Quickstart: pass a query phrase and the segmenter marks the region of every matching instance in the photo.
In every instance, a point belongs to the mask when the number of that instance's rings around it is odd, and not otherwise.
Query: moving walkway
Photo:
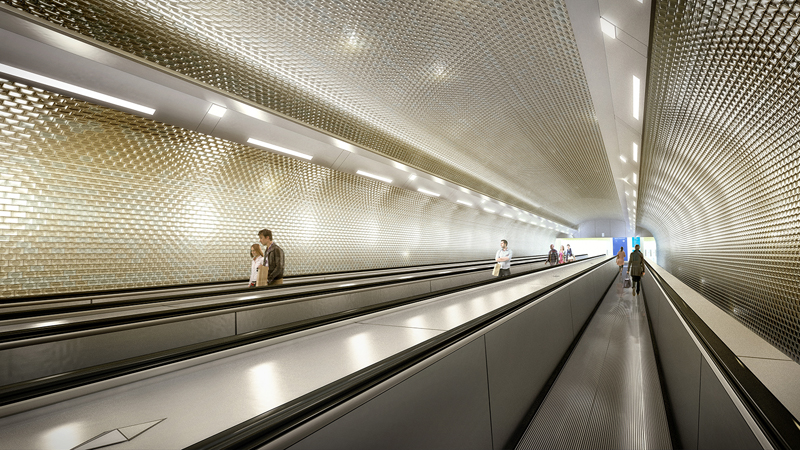
[[[330,280],[261,289],[239,289],[235,292],[202,297],[186,296],[158,297],[154,300],[139,295],[135,304],[119,306],[124,300],[115,301],[114,307],[55,314],[50,311],[0,323],[0,361],[4,361],[0,377],[0,404],[11,404],[171,363],[285,334],[290,330],[309,329],[338,321],[343,318],[416,302],[434,296],[497,280],[490,272],[494,262],[482,261],[398,269],[359,272],[362,278],[354,278],[356,273],[331,275]],[[511,267],[519,273],[543,268],[542,257],[518,258]]]
[[[103,390],[87,389],[81,396],[0,418],[0,439],[14,448],[55,448],[41,444],[60,436],[62,448],[89,449],[104,438],[119,439],[119,448],[190,448],[195,449],[328,448],[515,448],[551,393],[555,392],[571,358],[580,356],[581,336],[589,337],[590,320],[615,293],[609,290],[618,274],[613,259],[585,261],[526,274],[331,323],[160,368],[148,374],[136,373]],[[686,448],[798,448],[800,431],[790,413],[734,359],[728,359],[723,344],[707,333],[687,306],[651,267],[645,281],[644,310],[621,311],[641,326],[644,311],[651,331],[672,444]],[[675,359],[687,358],[683,351],[694,352],[704,363],[696,375],[704,387],[687,408],[681,401],[686,379],[673,385],[676,371],[693,378]],[[695,428],[687,432],[678,421],[693,414]],[[680,341],[679,350],[666,348],[674,341]],[[580,433],[566,423],[565,432]],[[611,305],[610,310],[625,308],[621,303]],[[0,414],[8,414],[10,407],[2,407]]]
[[[0,320],[4,320],[81,311],[86,311],[124,306],[158,303],[232,294],[253,292],[246,280],[232,282],[210,283],[164,287],[93,292],[88,294],[64,294],[8,299],[0,304]],[[436,273],[443,274],[455,272],[465,273],[485,270],[494,265],[494,260],[479,260],[440,264],[424,265],[382,269],[376,269],[305,275],[285,278],[284,285],[269,288],[282,293],[288,286],[297,287],[304,287],[306,291],[323,290],[340,283],[376,283],[392,279],[392,277],[411,277]],[[516,266],[536,262],[543,262],[546,258],[545,254],[517,258],[511,263]],[[587,255],[578,255],[579,258]]]
[[[285,418],[313,407],[331,408],[391,379],[408,369],[416,373],[427,372],[428,356],[457,353],[459,348],[468,348],[469,355],[487,355],[481,347],[487,324],[493,324],[496,350],[502,352],[523,342],[514,333],[520,326],[544,338],[552,338],[547,330],[561,330],[554,345],[528,347],[546,350],[540,368],[551,365],[542,381],[548,378],[590,313],[617,270],[612,261],[594,259],[505,278],[386,310],[363,315],[218,352],[114,380],[117,385],[100,391],[89,386],[73,389],[83,395],[0,419],[0,436],[16,448],[31,447],[30,442],[40,443],[52,431],[70,435],[75,447],[98,434],[166,419],[133,439],[132,448],[179,448],[196,443],[267,413]],[[464,391],[458,380],[473,376],[486,378],[486,363],[479,370],[459,371],[457,378],[446,377],[445,384]],[[229,448],[245,448],[239,442],[224,444]],[[514,358],[500,358],[500,364],[513,364]],[[485,387],[467,392],[488,395]],[[434,403],[447,406],[449,402],[431,397]],[[232,433],[242,438],[246,433],[240,430]],[[533,320],[538,326],[530,327],[526,320]],[[521,322],[515,321],[521,314],[527,318]],[[481,331],[481,339],[469,337]],[[13,404],[0,410],[9,412]]]

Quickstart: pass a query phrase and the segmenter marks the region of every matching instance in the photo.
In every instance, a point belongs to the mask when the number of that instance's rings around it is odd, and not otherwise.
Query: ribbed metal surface
[[[66,0],[55,3],[37,0],[3,0],[8,4],[185,75],[249,99],[275,111],[422,170],[570,226],[594,218],[619,218],[619,201],[564,0],[500,2],[314,0],[301,2],[284,0],[246,0],[224,3],[190,0],[156,0],[141,2],[102,0]]]
[[[639,224],[652,232],[659,244],[659,263],[681,280],[800,363],[800,161],[800,39],[800,2],[659,0],[656,5],[639,202]]]
[[[517,447],[522,450],[543,449],[671,449],[671,442],[644,305],[640,297],[632,297],[630,288],[623,291],[618,281],[606,296]]]
[[[382,183],[64,97],[0,79],[0,297],[242,279],[249,278],[250,264],[249,248],[261,228],[270,228],[286,253],[287,275],[492,258],[504,238],[518,255],[545,252],[556,231],[527,224]]]

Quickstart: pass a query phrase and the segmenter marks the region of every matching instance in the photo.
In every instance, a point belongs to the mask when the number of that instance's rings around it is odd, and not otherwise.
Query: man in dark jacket
[[[265,253],[264,265],[268,267],[268,286],[281,285],[283,281],[284,265],[284,252],[272,239],[272,234],[270,230],[266,229],[263,229],[258,233],[261,244],[267,246],[267,249]]]
[[[550,244],[550,249],[547,260],[546,259],[545,264],[549,264],[551,266],[557,265],[558,263],[558,251],[554,249],[554,244]]]
[[[645,274],[644,257],[639,248],[640,247],[637,243],[634,250],[629,257],[628,266],[628,272],[631,276],[633,281],[633,296],[639,295],[641,278]]]

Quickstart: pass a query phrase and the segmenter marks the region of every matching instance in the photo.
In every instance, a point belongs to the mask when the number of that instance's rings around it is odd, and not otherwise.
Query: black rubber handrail
[[[40,317],[77,312],[91,311],[129,306],[155,304],[174,301],[197,299],[228,295],[235,295],[245,293],[251,293],[255,295],[267,288],[271,292],[301,287],[309,287],[339,282],[402,275],[424,272],[431,269],[424,269],[404,271],[391,274],[372,274],[361,277],[345,278],[338,280],[313,280],[289,285],[255,288],[244,286],[231,287],[227,289],[204,292],[192,292],[188,290],[176,289],[177,293],[155,293],[151,296],[132,299],[85,304],[71,305],[56,305],[44,308],[7,312],[0,309],[0,320],[7,320]],[[459,267],[452,267],[453,270],[459,270],[463,273],[468,273],[471,265],[475,270],[480,270],[483,266],[491,264],[490,260],[477,263],[471,262]],[[533,256],[525,258],[512,263],[512,265],[526,264],[545,261],[544,257]],[[91,298],[93,296],[82,296],[72,299]]]
[[[478,265],[461,270],[456,274],[445,274],[433,273],[419,276],[413,279],[402,279],[383,280],[349,286],[338,285],[321,291],[307,292],[293,292],[275,296],[258,297],[259,292],[263,294],[271,294],[283,286],[256,288],[246,288],[233,294],[229,292],[222,294],[208,295],[180,296],[176,298],[160,298],[158,303],[170,301],[216,297],[245,293],[249,294],[247,300],[237,299],[202,305],[189,305],[179,309],[134,313],[115,317],[111,317],[40,327],[22,328],[15,330],[0,332],[0,343],[4,343],[77,332],[152,321],[156,320],[177,318],[215,311],[222,311],[295,299],[318,295],[326,295],[358,290],[390,286],[396,284],[406,284],[445,276],[460,275],[485,270],[485,266]],[[152,303],[144,300],[123,304],[115,304],[96,309],[125,306],[140,305]],[[311,286],[332,283],[329,281],[314,281],[302,286]],[[77,312],[73,308],[66,312]]]
[[[524,307],[530,303],[614,259],[610,257],[578,273],[560,280],[555,283],[434,337],[289,402],[241,423],[186,448],[188,450],[256,449],[295,428],[313,419],[427,359]]]
[[[370,314],[470,289],[476,287],[545,270],[555,269],[560,266],[549,266],[515,274],[505,278],[480,281],[447,289],[405,298],[304,320],[270,328],[204,342],[130,358],[8,385],[0,387],[0,406],[7,405],[131,374],[254,343]],[[581,261],[597,258],[597,256],[583,259]]]
[[[777,449],[800,449],[800,424],[791,413],[760,380],[739,359],[732,351],[650,265],[645,261],[650,273],[690,328],[697,339],[703,346],[736,394],[772,445]]]
[[[412,280],[404,279],[383,280],[372,283],[364,283],[351,286],[338,286],[315,292],[296,292],[262,298],[257,297],[258,292],[265,293],[274,293],[276,289],[282,286],[259,289],[247,288],[243,291],[249,293],[247,300],[239,299],[204,305],[191,305],[178,309],[136,313],[122,316],[88,320],[79,322],[53,325],[45,327],[36,327],[0,332],[0,343],[5,343],[91,330],[101,332],[103,328],[147,322],[164,319],[170,319],[210,312],[230,310],[250,306],[260,305],[318,295],[326,295],[363,289],[385,287],[396,284],[406,284],[446,276],[442,274],[434,273],[426,275],[420,275]],[[477,266],[461,270],[457,275],[486,270],[486,267]],[[160,299],[161,302],[185,299],[181,298]],[[309,283],[308,286],[330,282],[330,281]],[[485,280],[478,283],[491,283],[499,280]],[[189,299],[196,299],[202,296],[190,296]],[[227,293],[218,296],[226,296],[233,294]],[[575,262],[585,261],[584,258]],[[133,303],[137,305],[143,303]]]
[[[209,287],[216,285],[222,286],[235,283],[245,283],[248,279],[222,281],[172,285],[167,285],[88,291],[16,297],[2,299],[3,303],[7,304],[54,300],[70,300],[76,298],[90,298],[102,296],[119,295],[150,291],[191,289]],[[452,264],[461,264],[466,265],[487,263],[492,260],[482,259],[478,260],[457,261],[440,263],[380,268],[353,270],[334,272],[323,272],[299,275],[294,277],[286,277],[286,279],[307,277],[330,276],[365,273],[391,269],[409,269],[410,273],[412,269],[423,271],[432,266]],[[531,255],[518,257],[514,259],[546,258],[547,255]]]

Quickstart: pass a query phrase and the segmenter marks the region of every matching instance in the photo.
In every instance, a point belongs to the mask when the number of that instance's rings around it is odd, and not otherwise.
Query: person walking
[[[506,240],[501,240],[500,243],[501,249],[497,251],[496,256],[496,261],[501,264],[499,273],[499,277],[506,277],[511,275],[510,268],[510,263],[512,256],[512,251],[507,248],[508,244]]]
[[[555,245],[551,244],[547,259],[544,264],[548,264],[551,266],[558,264],[558,253],[555,249]]]
[[[265,229],[261,229],[258,234],[261,244],[267,246],[266,255],[264,259],[264,266],[268,266],[268,286],[282,285],[283,281],[284,265],[284,251],[273,241],[271,230]]]
[[[250,251],[250,255],[252,260],[251,267],[250,287],[255,287],[257,283],[258,277],[258,273],[259,267],[264,266],[264,255],[259,244],[252,244]],[[269,270],[265,266],[265,270]]]
[[[558,256],[559,257],[558,264],[563,264],[566,262],[565,255],[565,250],[563,244],[560,248],[560,250]]]
[[[624,251],[623,247],[620,247],[620,249],[616,257],[616,264],[618,265],[619,269],[619,273],[621,274],[625,261],[626,254]]]
[[[566,254],[565,255],[567,262],[572,262],[575,260],[572,249],[571,250],[570,244],[567,244]]]
[[[645,272],[644,257],[642,253],[639,249],[640,245],[636,245],[634,250],[629,257],[628,266],[628,271],[632,278],[632,287],[634,296],[638,295],[640,288],[640,281]]]

